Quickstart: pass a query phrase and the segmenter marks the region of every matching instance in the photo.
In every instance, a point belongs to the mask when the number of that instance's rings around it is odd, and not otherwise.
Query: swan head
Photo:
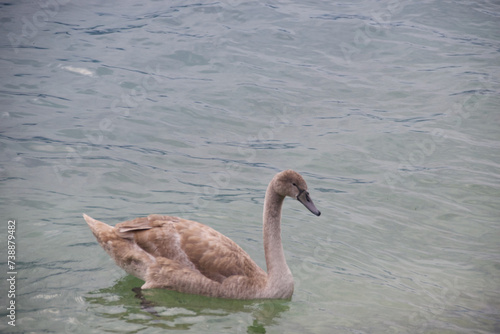
[[[310,198],[306,182],[300,174],[292,170],[285,170],[285,171],[278,173],[273,180],[274,188],[275,192],[284,197],[288,196],[296,199],[300,202],[311,212],[317,216],[320,216],[321,212],[316,208],[311,198]]]

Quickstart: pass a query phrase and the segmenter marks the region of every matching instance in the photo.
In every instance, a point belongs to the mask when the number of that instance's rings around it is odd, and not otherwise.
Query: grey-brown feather
[[[257,286],[262,288],[265,284],[267,274],[255,264],[248,254],[230,239],[220,233],[205,225],[192,221],[170,216],[152,215],[120,223],[113,227],[86,216],[85,217],[95,236],[101,245],[120,267],[129,273],[146,281],[144,288],[166,288],[184,292],[201,294],[210,296],[230,298],[241,298],[243,290],[248,290],[248,286]],[[234,294],[224,290],[222,284],[226,288],[232,287]],[[245,294],[250,298],[255,295],[256,291]]]

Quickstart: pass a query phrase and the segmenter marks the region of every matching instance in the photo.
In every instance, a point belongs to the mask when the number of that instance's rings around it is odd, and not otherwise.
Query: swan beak
[[[302,190],[297,196],[297,200],[303,204],[307,209],[315,215],[318,216],[320,216],[321,212],[316,208],[313,202],[310,197],[308,192],[304,190]]]

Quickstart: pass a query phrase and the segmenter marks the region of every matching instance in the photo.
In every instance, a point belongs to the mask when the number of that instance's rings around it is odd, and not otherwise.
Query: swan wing
[[[255,263],[245,251],[229,238],[209,227],[197,222],[172,216],[150,215],[151,216],[136,219],[117,224],[115,228],[118,234],[125,239],[133,239],[139,247],[156,258],[162,257],[177,262],[169,266],[171,272],[175,268],[183,268],[190,271],[198,271],[206,277],[220,283],[230,276],[244,276],[254,278],[266,277],[266,273]],[[163,264],[168,263],[162,260]]]

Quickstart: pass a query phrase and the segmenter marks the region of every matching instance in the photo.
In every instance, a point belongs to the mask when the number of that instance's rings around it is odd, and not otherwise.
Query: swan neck
[[[284,277],[284,275],[292,275],[287,265],[282,245],[281,234],[281,213],[284,197],[275,192],[271,183],[266,191],[263,220],[264,243],[266,262],[268,274],[268,279]]]

